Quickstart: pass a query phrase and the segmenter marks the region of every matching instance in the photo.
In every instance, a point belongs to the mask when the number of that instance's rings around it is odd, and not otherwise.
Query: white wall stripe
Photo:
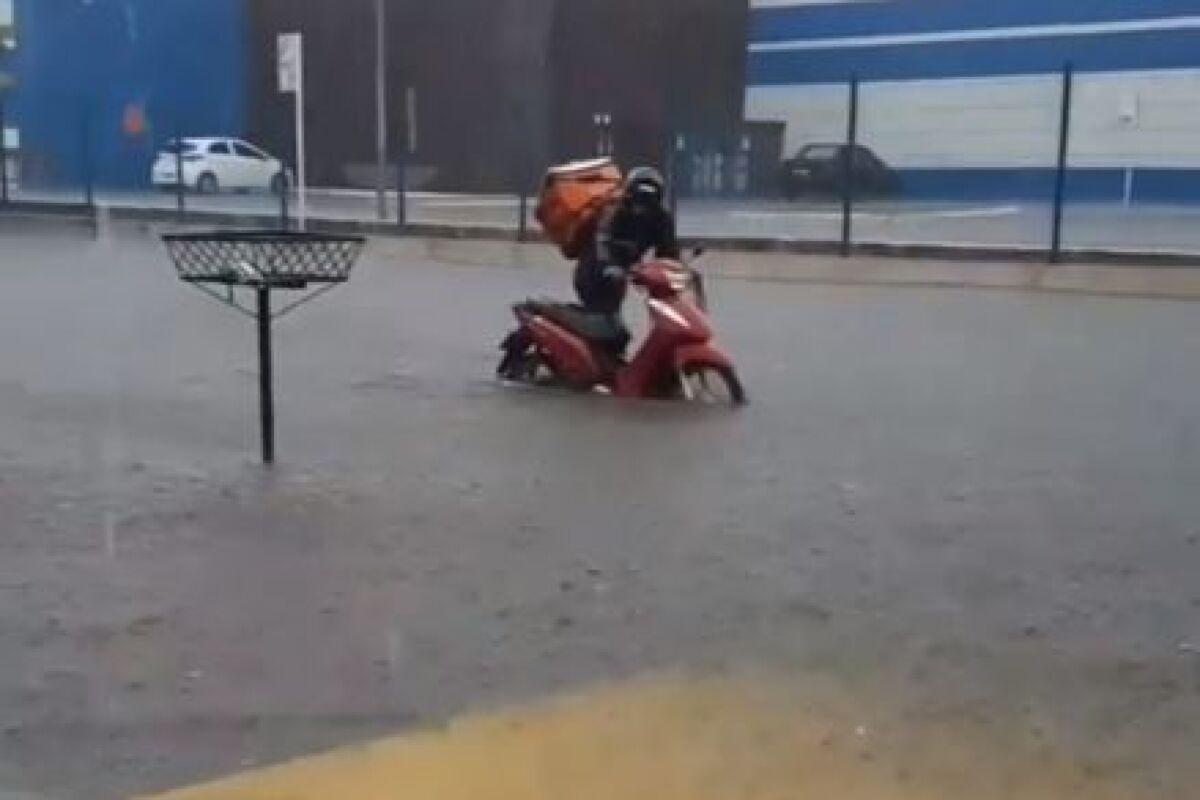
[[[761,53],[787,51],[810,51],[891,46],[1007,40],[1126,33],[1200,30],[1200,15],[1162,18],[1091,23],[1022,26],[906,34],[899,34],[750,43],[750,52]]]
[[[859,138],[893,167],[905,169],[1052,168],[1056,156],[1061,94],[1061,75],[936,79],[864,84],[860,93]],[[1073,166],[1083,168],[1200,169],[1200,68],[1177,70],[1151,70],[1084,74],[1077,77],[1070,158]],[[790,156],[806,144],[843,140],[847,114],[847,93],[844,84],[809,84],[794,86],[751,87],[746,96],[747,120],[785,122],[785,153]]]

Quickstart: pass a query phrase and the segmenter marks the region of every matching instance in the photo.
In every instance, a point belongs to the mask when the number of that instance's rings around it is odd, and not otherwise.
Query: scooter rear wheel
[[[497,368],[497,376],[500,380],[518,383],[537,383],[542,373],[543,361],[533,341],[522,331],[514,331],[500,347],[504,354]]]
[[[748,402],[744,387],[733,368],[715,365],[690,365],[685,367],[680,376],[681,393],[687,401],[707,405],[740,407]]]

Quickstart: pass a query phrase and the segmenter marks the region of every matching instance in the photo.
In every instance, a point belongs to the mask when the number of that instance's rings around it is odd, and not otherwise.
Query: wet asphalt
[[[668,668],[716,672],[755,664],[840,683],[890,705],[902,719],[941,718],[996,739],[998,751],[1051,749],[1079,760],[1089,781],[1128,781],[1140,797],[1191,797],[1200,732],[1200,312],[1190,303],[991,291],[825,287],[713,281],[714,323],[751,392],[752,406],[736,412],[500,387],[492,379],[496,343],[511,324],[507,304],[526,295],[565,293],[570,272],[391,262],[369,250],[350,284],[277,322],[278,467],[257,465],[256,365],[252,322],[177,282],[161,248],[149,240],[94,242],[4,233],[0,259],[0,789],[60,797],[113,797],[167,787],[507,703]]]

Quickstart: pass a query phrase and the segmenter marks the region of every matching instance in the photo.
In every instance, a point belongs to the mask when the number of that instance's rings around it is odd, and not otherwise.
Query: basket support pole
[[[275,462],[272,354],[270,289],[264,286],[257,288],[257,323],[259,358],[259,382],[262,459],[264,464],[271,465]]]

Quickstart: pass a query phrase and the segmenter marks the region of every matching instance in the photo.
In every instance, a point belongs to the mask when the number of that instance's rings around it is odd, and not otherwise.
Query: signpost
[[[407,193],[408,180],[407,176],[408,160],[410,156],[415,154],[417,150],[417,101],[416,90],[412,87],[408,87],[405,91],[404,120],[405,128],[404,142],[400,143],[397,161],[398,174],[397,179],[397,221],[402,231],[407,224]]]
[[[304,94],[303,35],[299,33],[279,34],[277,47],[278,51],[279,88],[281,93],[294,95],[296,134],[297,217],[299,230],[305,230],[307,218]]]
[[[387,91],[386,16],[384,0],[376,0],[375,8],[376,38],[376,74],[375,79],[376,101],[376,139],[377,159],[376,170],[377,216],[381,222],[387,220],[387,201],[386,194],[388,149],[387,144]]]

